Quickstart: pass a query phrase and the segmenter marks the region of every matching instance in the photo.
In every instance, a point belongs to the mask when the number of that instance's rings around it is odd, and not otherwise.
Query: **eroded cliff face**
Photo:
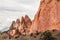
[[[43,31],[43,32],[47,30],[51,30],[55,29],[60,30],[60,16],[59,18],[60,14],[60,1],[58,0],[41,0],[41,3],[38,11],[36,15],[35,16],[34,21],[33,21],[31,26],[30,33],[36,33],[36,31],[39,32]]]
[[[18,36],[21,35],[25,35],[29,33],[30,30],[29,30],[31,26],[31,22],[32,23],[30,19],[26,14],[24,18],[23,16],[20,21],[20,19],[18,19],[15,21],[13,21],[10,27],[9,34],[12,36],[16,36],[14,35]]]
[[[60,30],[60,0],[41,0],[41,2],[38,10],[32,22],[31,20],[26,14],[24,18],[23,16],[20,21],[20,19],[16,19],[18,20],[12,22],[12,24],[10,28],[10,35],[14,36],[15,35],[21,35],[19,34],[25,35],[38,32],[43,32],[47,30],[54,30],[52,29]]]

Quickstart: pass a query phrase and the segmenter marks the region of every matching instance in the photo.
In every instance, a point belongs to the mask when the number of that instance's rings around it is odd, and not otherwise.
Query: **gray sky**
[[[6,27],[9,27],[12,21],[18,18],[22,18],[20,17],[23,16],[27,14],[32,20],[39,6],[39,4],[40,0],[0,0],[0,30]]]

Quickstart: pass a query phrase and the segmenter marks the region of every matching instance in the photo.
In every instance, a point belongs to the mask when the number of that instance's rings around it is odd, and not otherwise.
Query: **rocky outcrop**
[[[12,22],[10,29],[10,34],[12,34],[12,36],[17,34],[18,32],[18,35],[22,34],[23,35],[27,35],[33,33],[39,32],[43,32],[47,30],[54,30],[52,29],[60,30],[60,1],[58,0],[41,0],[41,2],[38,10],[32,22],[31,20],[26,14],[24,18],[23,16],[20,21],[20,19],[16,19],[18,20]]]
[[[38,10],[35,16],[34,21],[33,21],[31,26],[30,33],[35,33],[36,31],[40,32],[43,31],[43,32],[47,30],[52,30],[53,29],[60,30],[60,1],[58,0],[41,0],[41,2]]]
[[[18,19],[15,21],[13,21],[11,25],[9,30],[4,32],[0,33],[0,40],[60,40],[60,30],[59,32],[60,28],[60,0],[41,0],[41,2],[38,10],[32,22],[31,20],[26,14],[24,18],[23,16],[20,21],[20,19]],[[53,31],[49,31],[50,30],[51,30]],[[55,30],[53,30],[53,29],[54,29]],[[30,34],[30,35],[29,36],[29,34]]]
[[[32,23],[30,19],[26,14],[25,17],[22,17],[20,22],[20,19],[16,19],[18,20],[12,22],[11,26],[9,32],[10,30],[9,34],[12,36],[18,35],[17,36],[21,34],[24,35],[28,34],[26,35],[28,35],[30,30],[31,24]]]
[[[26,14],[24,18],[23,16],[21,19],[20,28],[19,26],[19,31],[24,34],[28,34],[30,30],[31,24],[32,23],[30,19]]]

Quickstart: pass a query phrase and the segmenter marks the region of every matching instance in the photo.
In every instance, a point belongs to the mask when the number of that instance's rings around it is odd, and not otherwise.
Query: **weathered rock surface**
[[[11,26],[9,32],[10,30],[10,35],[13,36],[17,35],[17,36],[21,34],[24,35],[28,34],[26,35],[28,35],[30,30],[31,24],[32,23],[30,19],[26,14],[24,18],[23,16],[20,21],[20,19],[16,19],[18,20],[12,22]]]
[[[39,33],[39,32],[43,32],[47,30],[53,30],[53,29],[60,30],[60,0],[41,0],[41,2],[38,10],[32,22],[31,19],[27,15],[25,15],[26,16],[21,18],[21,20],[20,19],[18,19],[15,21],[12,22],[12,24],[11,24],[10,29],[8,30],[8,32],[4,32],[3,34],[0,34],[1,36],[0,36],[0,40],[3,39],[3,38],[7,40],[42,40],[44,38],[40,39],[40,38],[42,34]],[[55,30],[54,32],[51,32],[53,35],[55,37],[56,36],[56,38],[60,40],[59,37],[60,37],[59,33],[60,34],[59,32],[60,32],[60,31],[58,32],[58,31],[56,32]],[[35,33],[37,33],[36,35]],[[29,35],[29,34],[31,34]],[[7,35],[5,36],[5,35]],[[9,38],[7,39],[7,38]],[[56,32],[56,33],[55,33]],[[13,37],[13,38],[12,38]],[[18,38],[17,38],[18,37]],[[12,39],[11,38],[12,38]],[[15,38],[16,38],[16,39]]]
[[[10,33],[13,37],[13,35],[18,35],[16,34],[20,35],[18,34],[27,35],[33,33],[39,32],[43,32],[47,30],[54,30],[52,29],[60,30],[60,1],[58,0],[41,0],[41,2],[38,10],[32,22],[31,20],[26,14],[24,18],[23,16],[20,21],[20,19],[16,19],[18,20],[12,22],[10,29]]]
[[[39,9],[36,14],[33,21],[31,26],[30,33],[36,33],[36,31],[40,32],[43,31],[43,32],[47,30],[52,30],[53,29],[60,30],[60,0],[41,0],[41,2],[39,8]]]

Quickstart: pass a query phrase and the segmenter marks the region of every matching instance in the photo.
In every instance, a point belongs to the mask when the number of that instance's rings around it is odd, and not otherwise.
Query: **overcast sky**
[[[23,16],[27,14],[32,20],[39,6],[39,4],[40,0],[0,0],[0,30],[6,27],[9,27],[11,23],[11,21],[12,21],[18,18],[22,18],[20,17]]]

